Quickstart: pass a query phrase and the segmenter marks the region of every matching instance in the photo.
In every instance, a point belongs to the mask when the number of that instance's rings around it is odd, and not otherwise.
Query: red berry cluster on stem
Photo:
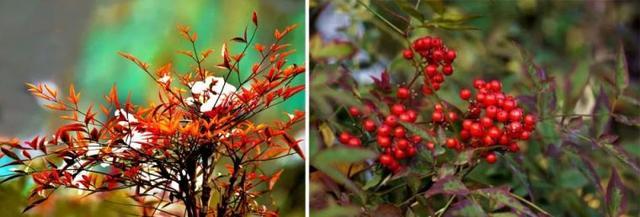
[[[394,103],[389,104],[389,114],[385,114],[381,111],[369,112],[366,116],[358,109],[353,107],[348,110],[352,117],[360,118],[362,130],[372,134],[376,139],[376,143],[382,152],[379,157],[379,161],[381,165],[393,172],[397,172],[401,170],[406,163],[417,153],[419,145],[422,141],[421,137],[410,132],[399,122],[415,123],[418,118],[418,111],[406,107],[404,100],[410,98],[410,92],[408,88],[400,87],[397,92],[397,98]],[[339,137],[340,142],[350,147],[358,147],[362,145],[359,138],[347,132],[342,132]],[[375,109],[367,109],[372,111]]]
[[[521,149],[517,143],[518,140],[525,141],[529,139],[531,134],[535,127],[536,121],[536,117],[530,114],[524,114],[523,108],[520,108],[515,98],[502,92],[502,86],[501,82],[494,80],[488,82],[481,80],[474,80],[473,84],[476,90],[474,99],[470,90],[464,88],[460,92],[460,98],[469,102],[468,110],[462,123],[462,129],[459,134],[460,140],[471,147],[490,147],[499,146],[511,152],[517,152]],[[494,153],[490,152],[485,155],[486,161],[490,163],[496,162],[496,157]],[[465,146],[461,144],[455,147],[449,147],[461,150]]]
[[[453,74],[453,69],[452,64],[456,57],[456,52],[453,50],[446,47],[440,38],[427,36],[416,39],[412,44],[411,48],[407,48],[403,53],[403,58],[410,60],[414,60],[414,53],[419,54],[420,58],[418,63],[420,68],[424,73],[424,85],[422,90],[425,95],[430,95],[434,92],[440,89],[441,86],[445,79],[445,77]]]

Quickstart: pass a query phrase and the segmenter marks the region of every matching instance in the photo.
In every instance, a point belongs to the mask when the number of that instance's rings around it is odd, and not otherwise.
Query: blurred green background
[[[265,44],[273,43],[273,31],[296,23],[299,27],[284,40],[298,51],[289,58],[289,63],[304,64],[305,56],[304,20],[305,16],[304,1],[292,0],[277,1],[273,0],[222,1],[210,0],[177,1],[169,0],[124,0],[94,1],[76,0],[54,1],[22,1],[0,0],[0,125],[0,136],[28,139],[36,135],[45,135],[60,124],[55,114],[45,110],[36,99],[28,94],[23,86],[25,82],[45,82],[66,91],[69,84],[74,83],[82,95],[84,106],[91,102],[100,102],[113,84],[117,85],[122,99],[130,93],[134,104],[145,104],[156,99],[156,88],[153,82],[133,64],[117,55],[119,51],[127,52],[150,64],[152,69],[172,61],[175,71],[182,73],[191,70],[191,61],[175,51],[190,49],[188,42],[184,41],[177,32],[176,25],[186,25],[199,35],[197,45],[200,51],[210,48],[214,50],[212,57],[206,62],[205,66],[216,73],[215,66],[220,60],[219,53],[223,43],[228,43],[233,52],[242,49],[228,39],[241,35],[245,27],[251,24],[251,13],[257,11],[260,25],[256,41]],[[29,214],[35,216],[119,216],[138,212],[131,207],[116,204],[130,202],[120,193],[80,199],[76,197],[57,197]],[[286,169],[272,194],[275,205],[271,208],[278,208],[283,216],[304,216],[304,163],[299,157],[293,156],[268,164],[266,171],[271,172],[281,168]],[[30,186],[24,179],[0,186],[0,216],[16,216],[27,204],[26,196]],[[285,103],[264,113],[256,118],[258,122],[269,122],[277,118],[286,119],[285,111],[304,110],[304,94],[298,94]],[[248,70],[256,59],[255,53],[249,53],[240,67]],[[294,133],[297,138],[304,138],[302,124]],[[305,78],[301,75],[294,83],[302,84]],[[9,172],[0,170],[0,175]]]
[[[456,50],[458,55],[453,65],[455,70],[437,94],[458,106],[464,105],[458,96],[458,90],[463,87],[470,88],[473,78],[502,80],[507,93],[523,97],[521,102],[528,111],[537,112],[529,103],[536,93],[528,72],[531,66],[528,57],[543,70],[546,77],[555,81],[555,88],[544,95],[553,101],[543,111],[555,114],[594,114],[579,120],[579,124],[568,124],[570,118],[549,118],[540,125],[534,140],[530,141],[522,155],[513,155],[513,162],[504,160],[495,165],[477,167],[469,177],[470,182],[491,186],[509,185],[519,194],[533,193],[534,202],[556,216],[603,216],[606,204],[586,168],[591,166],[600,180],[599,185],[606,187],[614,168],[620,173],[625,187],[627,216],[637,216],[640,211],[640,177],[637,169],[618,159],[623,155],[633,166],[640,162],[640,17],[640,1],[576,0],[490,0],[484,1],[450,0],[310,0],[311,63],[310,149],[311,161],[322,152],[337,148],[340,144],[324,144],[319,127],[323,124],[348,127],[352,125],[344,110],[345,106],[362,106],[357,98],[347,93],[367,94],[372,82],[370,76],[379,76],[385,69],[389,71],[393,83],[399,85],[414,73],[413,68],[401,55],[407,44],[400,34],[370,11],[376,12],[402,31],[408,29],[407,20],[415,27],[422,24],[415,18],[419,12],[426,19],[423,27],[411,32],[411,39],[428,35],[441,37],[448,47]],[[359,211],[359,206],[349,210],[349,197],[338,193],[332,198],[331,187],[322,188],[322,180],[311,184],[312,193],[311,206],[315,216],[349,216]],[[616,94],[616,61],[619,54],[626,58],[629,83],[624,93]],[[619,135],[613,146],[624,154],[615,154],[596,147],[602,136]],[[603,104],[613,104],[611,112],[622,116],[612,117],[603,110]],[[401,5],[419,6],[413,15],[402,9]],[[576,139],[578,135],[594,139],[592,142]],[[316,168],[311,169],[313,179]]]

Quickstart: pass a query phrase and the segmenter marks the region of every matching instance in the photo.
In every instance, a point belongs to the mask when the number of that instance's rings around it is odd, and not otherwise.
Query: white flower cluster
[[[231,100],[235,93],[237,89],[236,87],[230,84],[225,82],[224,78],[212,76],[207,76],[204,81],[198,81],[191,84],[191,92],[197,98],[192,97],[188,97],[186,100],[187,104],[193,105],[196,101],[200,103],[200,112],[207,112],[229,100]]]

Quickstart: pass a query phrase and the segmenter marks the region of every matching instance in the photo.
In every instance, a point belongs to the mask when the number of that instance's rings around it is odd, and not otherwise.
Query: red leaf
[[[258,22],[257,13],[254,11],[252,15],[252,22],[253,22],[255,26],[258,26]]]

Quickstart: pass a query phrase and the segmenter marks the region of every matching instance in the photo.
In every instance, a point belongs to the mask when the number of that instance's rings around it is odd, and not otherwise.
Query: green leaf
[[[353,182],[344,174],[335,168],[333,164],[347,164],[359,162],[376,157],[376,153],[368,149],[348,148],[332,148],[322,151],[313,157],[311,164],[317,169],[323,172],[330,177],[336,182],[343,185],[348,189],[359,196],[362,201],[366,201],[366,196],[361,188],[357,184]]]
[[[423,14],[419,11],[415,9],[414,5],[413,5],[407,0],[397,0],[396,2],[402,10],[408,14],[412,17],[422,22],[423,20],[424,22],[425,18]]]
[[[494,202],[496,202],[512,208],[515,213],[519,215],[526,215],[535,216],[533,212],[529,208],[525,206],[512,196],[508,189],[504,188],[486,188],[484,189],[476,189],[473,193],[484,197]]]
[[[445,214],[445,216],[450,217],[486,217],[487,215],[480,205],[478,205],[475,201],[466,199],[464,199],[452,205],[452,206]]]
[[[577,169],[571,169],[564,171],[560,174],[559,178],[560,184],[561,187],[569,189],[577,189],[581,188],[587,184],[588,184],[588,181],[584,175]]]
[[[418,126],[414,124],[400,121],[399,123],[408,130],[412,133],[419,136],[423,139],[429,141],[434,141],[435,143],[435,139],[427,134],[425,131]]]
[[[640,166],[636,165],[636,164],[631,158],[631,157],[617,147],[612,144],[608,143],[598,143],[605,151],[614,156],[623,163],[625,164],[635,171],[636,173],[640,173]]]
[[[419,174],[413,173],[411,173],[406,176],[406,178],[407,186],[409,187],[412,193],[413,194],[417,193],[421,187],[422,181]]]
[[[457,155],[455,160],[454,165],[463,165],[469,163],[469,162],[472,158],[476,149],[469,149],[462,152]]]
[[[625,199],[625,195],[623,190],[623,186],[617,171],[615,168],[613,168],[611,177],[608,183],[606,195],[605,199],[609,216],[620,216],[623,212],[626,204],[624,204]]]
[[[444,0],[426,0],[426,2],[437,14],[441,14],[444,13],[445,9],[445,7],[443,1]]]
[[[437,194],[462,195],[461,196],[468,195],[469,191],[464,184],[460,181],[458,177],[454,176],[447,176],[440,179],[435,182],[427,192],[425,192],[425,197],[430,197]]]
[[[624,53],[624,49],[622,45],[621,44],[618,50],[615,73],[616,89],[619,97],[620,96],[621,96],[626,88],[628,87],[629,83],[628,64]]]
[[[379,173],[375,173],[372,178],[368,180],[362,188],[363,190],[367,190],[377,185],[381,182],[382,178],[382,175]]]
[[[318,128],[321,135],[324,143],[327,147],[331,147],[334,144],[335,140],[335,135],[332,130],[328,125],[326,122],[322,122]]]
[[[325,59],[329,58],[342,59],[346,58],[352,55],[356,51],[353,45],[349,43],[345,42],[331,42],[327,43],[323,42],[319,36],[314,36],[310,41],[310,50],[311,58],[317,60]]]

